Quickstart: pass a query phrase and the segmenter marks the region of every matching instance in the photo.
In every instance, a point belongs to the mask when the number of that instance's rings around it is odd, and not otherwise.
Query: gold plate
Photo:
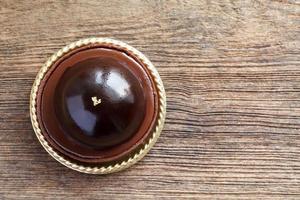
[[[166,113],[166,96],[163,84],[161,79],[156,69],[150,61],[140,52],[134,48],[122,42],[116,40],[105,38],[86,38],[72,43],[64,47],[50,57],[47,61],[41,68],[37,75],[31,90],[30,101],[30,113],[32,125],[35,133],[39,141],[47,152],[56,160],[67,167],[80,172],[91,174],[106,174],[116,172],[125,169],[134,164],[138,161],[144,157],[157,140],[162,130],[164,124]],[[137,57],[147,68],[151,74],[156,85],[158,89],[159,101],[159,112],[158,116],[157,123],[151,136],[143,147],[137,151],[137,152],[127,159],[115,164],[107,166],[84,166],[71,161],[67,159],[62,155],[50,146],[43,135],[38,122],[37,117],[36,103],[37,97],[38,88],[46,73],[57,60],[70,51],[83,46],[92,44],[96,44],[111,45],[127,51]],[[93,100],[95,105],[101,103],[101,99],[95,98]]]

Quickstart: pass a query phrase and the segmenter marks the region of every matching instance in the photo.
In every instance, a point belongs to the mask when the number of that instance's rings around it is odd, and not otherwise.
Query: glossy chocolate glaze
[[[87,59],[75,64],[66,70],[56,88],[55,95],[55,106],[56,116],[64,130],[68,132],[72,137],[85,144],[100,149],[110,147],[121,143],[129,139],[139,128],[145,116],[146,111],[145,104],[146,100],[143,92],[143,88],[141,84],[131,71],[124,67],[121,61],[109,58],[96,58]]]
[[[56,62],[46,74],[39,88],[37,102],[38,107],[37,111],[38,117],[43,133],[47,140],[53,147],[66,156],[76,161],[87,163],[97,163],[112,162],[132,153],[142,145],[152,132],[157,116],[158,99],[155,85],[147,69],[134,57],[122,51],[111,47],[95,46],[87,46],[72,51],[64,56]]]

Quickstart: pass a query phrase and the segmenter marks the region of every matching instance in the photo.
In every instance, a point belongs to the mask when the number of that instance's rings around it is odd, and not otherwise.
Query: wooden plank
[[[98,1],[32,1],[0,0],[0,177],[0,199],[52,199],[56,198],[89,199],[169,199],[300,199],[300,17],[300,4],[297,0],[273,1],[213,1],[196,0],[186,1],[145,0],[125,1],[110,0]],[[168,99],[168,113],[165,127],[161,137],[151,152],[138,164],[123,172],[105,176],[86,175],[67,169],[55,161],[46,153],[38,142],[31,127],[29,116],[29,94],[36,73],[49,56],[63,46],[78,39],[91,36],[108,37],[124,41],[144,52],[156,66],[164,82]]]

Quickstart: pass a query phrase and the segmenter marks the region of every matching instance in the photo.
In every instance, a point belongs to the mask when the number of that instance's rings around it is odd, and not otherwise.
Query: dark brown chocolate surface
[[[132,153],[143,144],[152,132],[157,116],[158,99],[156,88],[151,76],[145,67],[134,57],[125,52],[111,47],[97,46],[85,46],[68,53],[56,62],[49,70],[46,74],[39,88],[37,103],[38,117],[43,133],[50,145],[61,153],[73,160],[85,163],[97,163],[112,162]]]

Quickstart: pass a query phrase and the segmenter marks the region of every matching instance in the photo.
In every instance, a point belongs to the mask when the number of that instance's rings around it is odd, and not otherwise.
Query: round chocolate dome
[[[133,136],[137,132],[143,121],[147,112],[146,109],[147,95],[143,93],[145,89],[151,88],[151,82],[146,79],[142,79],[138,76],[142,74],[146,76],[140,67],[139,75],[129,68],[134,66],[139,67],[137,63],[125,54],[114,50],[100,48],[96,48],[80,52],[65,60],[75,59],[82,54],[98,55],[96,57],[87,55],[81,60],[76,60],[75,64],[68,65],[68,67],[63,73],[55,89],[54,96],[54,102],[55,116],[58,120],[65,133],[68,134],[79,142],[94,148],[102,149],[123,143]],[[142,81],[148,81],[150,88],[143,87]],[[147,106],[155,106],[153,102]],[[67,64],[61,63],[59,67]]]

